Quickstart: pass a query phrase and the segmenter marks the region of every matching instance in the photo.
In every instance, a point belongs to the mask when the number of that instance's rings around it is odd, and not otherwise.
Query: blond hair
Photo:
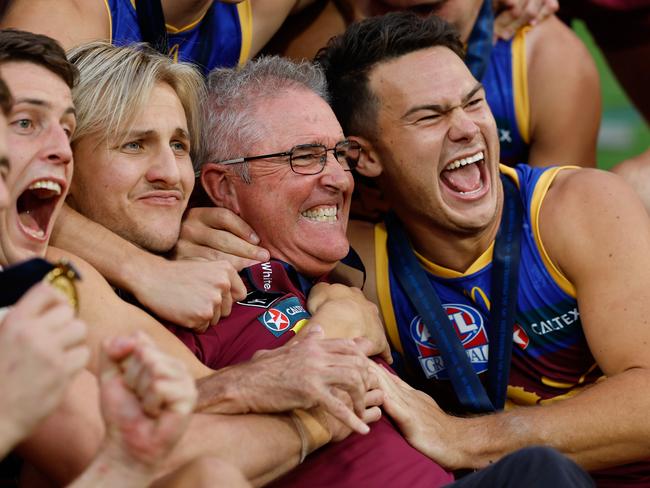
[[[71,143],[90,135],[99,135],[101,140],[107,140],[110,135],[118,133],[131,125],[138,114],[147,104],[151,93],[157,83],[166,83],[176,92],[185,112],[190,138],[192,160],[197,162],[202,151],[201,112],[205,94],[205,84],[202,76],[194,66],[186,63],[175,63],[169,58],[142,44],[121,47],[117,47],[105,42],[93,42],[74,48],[68,52],[68,58],[79,70],[81,74],[79,83],[73,90],[73,99],[77,112],[77,126]]]

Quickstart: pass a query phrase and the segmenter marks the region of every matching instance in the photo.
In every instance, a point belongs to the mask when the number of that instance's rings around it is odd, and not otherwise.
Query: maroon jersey
[[[274,349],[288,342],[309,317],[306,307],[306,299],[311,283],[289,266],[279,261],[273,261],[246,268],[244,279],[248,289],[247,298],[233,305],[232,314],[200,335],[179,327],[169,327],[196,355],[207,366],[216,369],[249,360],[255,352],[261,349]],[[368,435],[352,434],[341,442],[328,445],[308,457],[304,463],[276,482],[281,487],[338,487],[381,486],[388,483],[394,486],[422,487],[431,488],[453,482],[452,475],[408,444],[388,418],[383,418],[372,425]]]

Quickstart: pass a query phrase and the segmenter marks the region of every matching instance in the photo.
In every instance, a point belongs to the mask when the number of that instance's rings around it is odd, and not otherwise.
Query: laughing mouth
[[[46,237],[53,212],[62,194],[62,187],[58,182],[47,179],[34,181],[19,197],[16,204],[19,224],[24,231],[31,236],[41,240]]]
[[[330,206],[321,206],[312,208],[301,212],[302,216],[309,220],[317,222],[329,222],[333,223],[338,221],[337,212],[338,209],[336,205],[332,205]]]
[[[482,190],[484,185],[482,179],[480,165],[484,163],[484,154],[482,150],[468,157],[458,159],[451,162],[445,167],[440,177],[450,189],[462,195],[470,195],[478,193]]]

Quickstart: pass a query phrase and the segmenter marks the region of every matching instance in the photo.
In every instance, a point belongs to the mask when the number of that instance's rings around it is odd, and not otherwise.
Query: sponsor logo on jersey
[[[488,340],[484,325],[483,317],[475,308],[462,304],[443,304],[450,322],[463,346],[475,372],[479,374],[487,371],[488,351]],[[442,357],[420,316],[415,316],[411,322],[409,329],[418,350],[418,357],[422,370],[427,378],[448,379],[448,374]]]
[[[516,345],[525,350],[529,346],[530,340],[528,336],[524,330],[519,324],[515,324],[513,332],[513,341]]]
[[[576,306],[564,313],[548,319],[530,324],[530,328],[536,335],[543,336],[550,333],[563,330],[577,323],[579,324],[579,312]]]
[[[258,319],[271,333],[277,337],[292,329],[296,332],[306,323],[305,320],[311,317],[301,304],[298,298],[294,297],[290,297],[274,304],[272,308],[270,308]]]
[[[271,287],[272,275],[273,272],[271,262],[266,262],[261,264],[262,272],[263,283],[263,287],[265,291],[269,291]]]

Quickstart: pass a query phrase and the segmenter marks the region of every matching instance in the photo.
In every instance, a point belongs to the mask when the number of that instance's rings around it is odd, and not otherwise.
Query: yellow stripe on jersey
[[[392,348],[404,356],[404,349],[399,334],[390,291],[389,272],[387,249],[387,233],[384,223],[375,224],[374,233],[376,278],[377,294],[387,333]]]
[[[525,37],[530,27],[524,27],[516,33],[512,43],[512,76],[515,116],[518,128],[522,138],[526,144],[530,144],[530,103],[528,91],[526,48]]]
[[[208,9],[206,9],[206,12],[197,19],[182,27],[178,28],[170,24],[165,24],[167,32],[172,34],[176,34],[184,32],[190,30],[200,23],[203,18],[204,18],[206,14]],[[129,0],[134,10],[136,9],[135,0]]]
[[[239,59],[239,65],[242,65],[246,63],[250,57],[251,53],[252,38],[253,32],[253,23],[252,10],[250,0],[245,0],[237,5],[241,32],[241,47]]]
[[[542,242],[539,229],[539,215],[542,203],[550,186],[559,172],[564,169],[575,169],[578,167],[572,166],[560,166],[551,169],[543,173],[540,177],[536,185],[531,199],[530,210],[530,219],[534,238],[544,265],[553,279],[560,288],[571,297],[576,298],[576,291],[574,286],[569,280],[556,266],[550,258]]]

